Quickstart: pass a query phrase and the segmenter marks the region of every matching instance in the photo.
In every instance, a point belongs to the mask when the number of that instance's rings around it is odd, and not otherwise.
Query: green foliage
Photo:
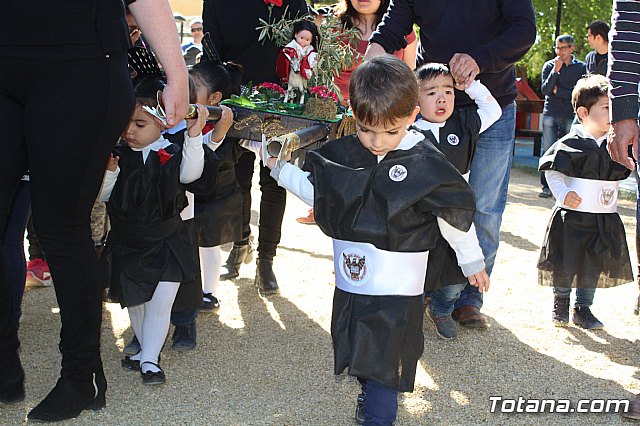
[[[537,37],[536,42],[531,49],[518,64],[521,73],[526,75],[532,82],[540,80],[543,64],[555,56],[554,49],[557,6],[557,0],[533,0],[534,9],[536,14]],[[612,10],[612,1],[568,0],[563,0],[560,29],[560,34],[568,34],[573,36],[576,42],[576,48],[574,55],[582,61],[590,50],[586,37],[586,27],[592,21],[598,19],[610,22]],[[532,86],[536,91],[540,88]]]

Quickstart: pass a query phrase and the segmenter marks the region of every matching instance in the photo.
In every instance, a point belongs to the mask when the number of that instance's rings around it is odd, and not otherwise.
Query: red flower
[[[172,155],[162,148],[158,150],[158,157],[161,165],[165,165],[169,160],[171,157],[172,159]]]
[[[284,95],[286,92],[282,87],[277,84],[269,82],[262,82],[258,87],[258,89],[262,88],[264,89],[273,91]]]
[[[331,98],[333,101],[338,102],[338,98],[337,94],[331,91],[329,91],[327,87],[319,85],[320,86],[315,86],[311,88],[310,89],[310,93],[318,98],[324,99],[327,98]]]
[[[266,5],[281,7],[282,5],[282,0],[263,0]]]

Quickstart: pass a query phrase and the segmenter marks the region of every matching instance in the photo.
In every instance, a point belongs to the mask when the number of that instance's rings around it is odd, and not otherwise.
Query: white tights
[[[176,282],[172,282],[160,281],[153,295],[152,299],[145,303],[139,305],[128,307],[128,310],[133,330],[140,343],[142,350],[137,354],[132,356],[131,359],[140,361],[142,372],[155,371],[160,371],[154,364],[158,364],[159,356],[169,330],[171,311],[180,283]]]
[[[221,253],[220,246],[213,247],[200,247],[199,252],[201,268],[201,273],[203,289],[203,293],[210,293],[215,297],[217,297],[218,286],[221,267]]]

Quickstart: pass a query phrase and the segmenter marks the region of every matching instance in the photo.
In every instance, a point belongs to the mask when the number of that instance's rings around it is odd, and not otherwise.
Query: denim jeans
[[[557,140],[569,133],[574,120],[574,118],[556,117],[547,115],[543,115],[543,129],[542,152],[543,155]],[[544,176],[544,173],[541,173],[541,183],[544,189],[549,187]]]
[[[504,106],[501,118],[488,129],[480,135],[471,166],[470,175],[470,185],[474,191],[476,199],[476,206],[475,223],[478,239],[484,255],[487,274],[491,274],[499,243],[501,222],[506,203],[512,156],[515,138],[515,103]],[[467,284],[454,307],[469,306],[482,307],[482,295],[476,287]]]
[[[594,288],[576,288],[576,294],[575,307],[590,307],[593,303],[594,296],[596,289]],[[566,297],[570,297],[572,289],[570,288],[557,287],[553,287],[553,291],[555,296]]]
[[[364,426],[391,426],[396,419],[397,415],[398,404],[397,399],[398,391],[387,387],[377,382],[370,380],[358,379],[366,396],[363,409],[365,418]]]
[[[466,283],[456,284],[444,286],[430,293],[430,297],[429,308],[435,317],[445,317],[450,315],[454,309],[455,302],[459,299],[461,293],[466,286]]]

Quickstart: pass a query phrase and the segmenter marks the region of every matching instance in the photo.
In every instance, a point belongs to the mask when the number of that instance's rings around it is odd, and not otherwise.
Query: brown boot
[[[486,329],[490,326],[485,316],[481,313],[479,308],[474,306],[468,305],[457,308],[452,312],[452,318],[457,321],[463,326],[468,328],[481,329]]]

